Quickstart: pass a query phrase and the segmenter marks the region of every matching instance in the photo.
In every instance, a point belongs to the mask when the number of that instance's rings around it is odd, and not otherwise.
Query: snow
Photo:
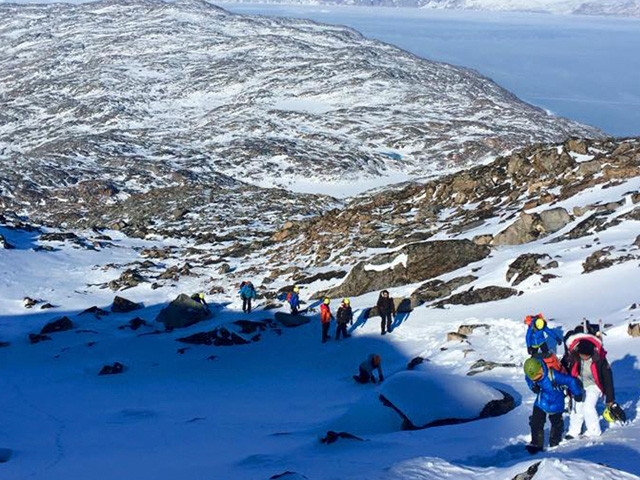
[[[376,264],[367,264],[363,267],[365,271],[375,271],[380,272],[388,269],[392,269],[398,265],[403,265],[406,269],[408,259],[408,255],[404,253],[398,255],[390,262],[386,264],[374,265]]]

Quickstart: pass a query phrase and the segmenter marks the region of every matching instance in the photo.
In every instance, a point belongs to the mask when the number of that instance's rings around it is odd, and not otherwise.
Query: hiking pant
[[[392,328],[391,329],[392,319],[392,315],[391,311],[386,313],[381,313],[381,329],[382,333],[386,333],[386,331],[391,332]]]
[[[337,323],[336,332],[336,340],[340,339],[340,335],[342,335],[344,339],[350,336],[347,332],[347,324],[345,323]]]
[[[570,416],[570,424],[568,434],[576,438],[581,434],[583,423],[586,423],[586,436],[592,437],[601,436],[601,431],[599,417],[596,408],[597,403],[601,393],[599,389],[596,385],[591,385],[585,389],[585,398],[583,402],[574,402],[574,407]]]
[[[326,323],[322,323],[322,342],[325,343],[329,338],[330,321]]]
[[[297,315],[299,311],[298,307],[295,307],[291,306],[291,314],[293,315]]]
[[[529,423],[531,428],[531,444],[543,448],[544,444],[544,426],[546,421],[547,413],[538,407],[534,406],[533,412],[529,419]],[[549,414],[549,418],[551,425],[549,441],[549,446],[553,447],[559,444],[562,438],[564,426],[561,412],[553,414]]]
[[[367,384],[372,382],[373,380],[373,376],[368,372],[362,368],[360,366],[359,370],[359,374],[353,377],[356,382],[363,384]]]
[[[540,354],[540,353],[546,356],[549,352],[549,348],[546,342],[541,345],[532,347],[533,353],[533,355]]]
[[[246,313],[251,313],[251,298],[244,298],[243,296],[243,312]]]

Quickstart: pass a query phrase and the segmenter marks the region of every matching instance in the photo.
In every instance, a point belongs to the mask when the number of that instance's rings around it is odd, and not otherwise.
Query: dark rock
[[[499,390],[503,395],[503,399],[498,400],[494,400],[487,403],[481,412],[479,418],[488,418],[503,415],[507,413],[515,408],[515,399],[509,394],[501,390]]]
[[[158,277],[158,279],[168,280],[179,281],[181,277],[186,276],[195,276],[191,270],[192,266],[188,263],[185,263],[182,267],[174,266],[167,269],[162,273]]]
[[[477,276],[469,275],[470,276],[458,277],[446,282],[437,279],[428,282],[422,285],[411,294],[410,298],[412,307],[416,307],[424,303],[432,301],[449,296],[453,291],[462,286],[477,280]]]
[[[373,291],[418,282],[444,274],[485,258],[490,254],[490,247],[477,245],[469,240],[443,240],[416,243],[408,245],[396,252],[378,255],[369,260],[358,263],[348,274],[342,284],[330,290],[326,294],[333,297],[346,296],[356,296]],[[376,266],[389,265],[389,269],[376,270]],[[324,295],[320,293],[317,297]]]
[[[49,303],[44,303],[40,308],[41,310],[55,308],[55,306]]]
[[[125,313],[137,310],[142,308],[142,305],[131,301],[125,298],[120,296],[116,296],[113,301],[113,303],[111,307],[111,311],[115,313]]]
[[[106,311],[96,306],[93,306],[81,312],[79,315],[83,315],[92,314],[97,318],[101,318],[100,317],[109,315],[109,312]]]
[[[71,241],[78,241],[79,237],[75,234],[71,232],[55,232],[53,233],[43,233],[39,238],[40,241],[56,241],[60,242]]]
[[[224,327],[218,327],[211,331],[207,332],[201,332],[185,337],[176,340],[180,342],[197,345],[232,346],[237,345],[245,345],[251,342],[245,339],[237,333],[229,330],[228,328],[223,326]],[[256,339],[251,341],[256,341],[260,339]]]
[[[540,273],[543,267],[539,264],[540,260],[546,259],[550,259],[549,255],[543,254],[521,254],[515,261],[510,264],[506,274],[506,280],[509,281],[513,280],[512,285],[518,285],[531,276]]]
[[[628,334],[632,337],[640,337],[640,323],[630,323],[628,327]]]
[[[336,442],[340,439],[345,439],[359,441],[364,441],[363,439],[347,432],[340,432],[328,431],[325,437],[322,438],[321,441],[324,444],[331,444]]]
[[[227,263],[223,263],[218,269],[218,273],[222,275],[224,275],[230,273],[232,270],[231,266]]]
[[[407,370],[414,370],[416,366],[417,366],[429,360],[419,356],[416,357],[415,357],[409,362],[407,366]]]
[[[289,471],[285,471],[285,472],[271,476],[269,480],[305,480],[309,477],[307,477],[296,472]]]
[[[509,288],[496,286],[490,286],[478,289],[472,289],[452,296],[437,303],[436,306],[453,305],[469,305],[501,300],[520,294],[517,290]]]
[[[219,358],[219,357],[215,355],[212,355],[206,358],[208,359],[206,360],[213,361]]]
[[[182,347],[184,348],[179,348],[177,351],[178,354],[182,354],[187,353],[185,352],[191,348],[189,347]]]
[[[133,269],[129,269],[124,272],[121,275],[118,279],[113,280],[108,283],[109,288],[115,291],[119,290],[123,290],[134,287],[138,285],[147,281],[137,270]]]
[[[29,334],[29,339],[31,344],[36,344],[41,342],[44,341],[52,340],[52,339],[49,335],[35,334]]]
[[[0,341],[0,348],[5,348],[9,346],[10,346],[10,342],[8,342]]]
[[[518,366],[513,363],[500,363],[491,361],[487,361],[483,359],[480,359],[471,366],[470,371],[466,374],[470,377],[483,372],[492,370],[498,367],[509,368],[515,368]]]
[[[536,462],[528,467],[527,471],[519,474],[515,476],[512,480],[533,480],[538,471],[541,462]]]
[[[105,365],[100,371],[98,375],[110,375],[123,373],[125,368],[123,364],[119,362],[116,362],[112,365]]]
[[[122,329],[124,329],[129,328],[134,331],[139,329],[140,327],[145,326],[149,326],[149,324],[143,319],[139,317],[136,317],[128,322],[128,323],[117,328]]]
[[[43,335],[70,330],[74,328],[74,324],[68,317],[64,316],[51,322],[47,324],[41,329],[40,334]]]
[[[208,293],[211,295],[219,294],[223,294],[226,292],[225,291],[224,287],[217,285],[215,285],[210,288]]]
[[[326,281],[334,279],[339,279],[343,278],[348,274],[344,271],[330,271],[316,274],[311,276],[307,276],[299,275],[294,276],[293,280],[297,282],[297,284],[303,284],[307,285],[313,283],[317,281]]]
[[[276,312],[274,316],[275,320],[282,324],[283,326],[291,328],[292,327],[297,327],[306,324],[310,322],[310,318],[302,315],[294,315],[283,312]]]
[[[24,307],[28,309],[32,308],[34,306],[40,302],[39,300],[36,300],[29,297],[24,297],[23,302]]]
[[[256,332],[263,332],[269,327],[273,327],[274,325],[272,321],[268,320],[254,321],[256,320],[239,320],[232,323],[239,327],[242,334],[252,334]]]
[[[160,312],[155,321],[163,323],[167,329],[180,328],[186,327],[207,319],[211,317],[211,312],[202,304],[192,299],[187,294],[181,294]]]

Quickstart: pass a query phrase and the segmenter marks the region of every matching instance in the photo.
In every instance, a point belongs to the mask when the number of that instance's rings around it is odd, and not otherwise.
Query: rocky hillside
[[[316,181],[345,183],[346,194],[359,191],[359,180],[394,175],[426,175],[445,168],[460,167],[532,142],[561,140],[570,135],[597,136],[597,130],[552,116],[523,102],[476,72],[419,58],[391,46],[364,38],[354,30],[307,21],[234,15],[203,1],[111,0],[81,5],[0,5],[0,159],[4,167],[0,176],[0,201],[41,218],[74,210],[82,216],[94,213],[92,205],[116,204],[134,195],[164,189],[160,196],[168,197],[172,188],[229,190],[227,196],[249,184],[266,187],[282,186],[295,190],[318,189]],[[180,198],[166,198],[169,204],[180,204]]]

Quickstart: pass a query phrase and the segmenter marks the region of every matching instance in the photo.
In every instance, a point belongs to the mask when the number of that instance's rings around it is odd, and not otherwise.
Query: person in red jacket
[[[333,318],[330,308],[330,299],[326,297],[320,307],[320,316],[322,327],[322,343],[326,343],[329,338],[330,323]]]

